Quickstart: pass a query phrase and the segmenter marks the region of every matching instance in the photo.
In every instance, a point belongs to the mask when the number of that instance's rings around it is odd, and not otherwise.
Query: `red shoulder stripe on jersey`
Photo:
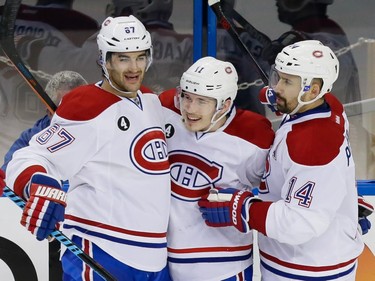
[[[339,154],[341,146],[344,140],[343,124],[335,124],[331,119],[325,118],[319,118],[292,125],[292,130],[288,133],[286,141],[291,159],[295,162],[302,165],[315,166],[328,164],[330,162]]]
[[[324,97],[325,100],[329,105],[331,109],[331,111],[338,115],[342,118],[342,115],[344,111],[344,108],[340,101],[334,95],[330,93],[326,93]]]
[[[163,107],[165,107],[177,113],[177,114],[181,114],[179,108],[178,110],[175,106],[175,97],[177,93],[177,89],[176,88],[172,88],[161,93],[159,96],[160,101]]]
[[[224,131],[230,135],[237,136],[263,149],[269,149],[273,142],[275,134],[272,128],[271,122],[263,116],[257,113],[240,109],[237,109],[236,116]]]
[[[76,121],[85,121],[93,119],[110,106],[115,103],[121,100],[121,98],[102,89],[92,84],[90,85],[79,86],[64,96],[61,103],[56,111],[59,116],[66,119]]]
[[[46,173],[45,167],[37,165],[34,165],[27,168],[22,172],[18,176],[15,181],[14,186],[13,188],[15,193],[19,196],[23,198],[23,191],[26,185],[29,181],[32,175],[37,172],[41,172]]]
[[[249,211],[249,217],[250,215],[249,224],[250,228],[258,231],[267,236],[266,227],[266,221],[268,210],[272,203],[273,202],[255,202],[251,204]]]

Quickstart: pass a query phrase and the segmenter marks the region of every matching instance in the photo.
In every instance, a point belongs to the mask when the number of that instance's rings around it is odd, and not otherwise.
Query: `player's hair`
[[[60,71],[52,76],[52,77],[47,84],[45,88],[46,93],[50,96],[51,100],[57,105],[58,105],[61,99],[61,92],[65,93],[79,86],[87,84],[87,81],[78,73],[74,71]]]

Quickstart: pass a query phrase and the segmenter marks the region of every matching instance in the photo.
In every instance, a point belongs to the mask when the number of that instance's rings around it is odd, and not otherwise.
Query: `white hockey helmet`
[[[114,17],[107,17],[102,24],[101,28],[97,37],[97,42],[100,54],[100,58],[99,62],[106,74],[105,62],[106,62],[108,52],[134,52],[147,50],[147,62],[146,71],[152,62],[152,45],[150,33],[146,29],[144,25],[135,17],[131,15],[132,16]]]
[[[298,12],[308,4],[310,3],[321,4],[329,5],[333,3],[334,0],[277,0],[278,3],[285,11],[290,12]]]
[[[117,16],[125,14],[132,14],[142,21],[155,20],[159,20],[168,21],[172,13],[173,7],[173,0],[112,0],[113,4],[113,15]]]
[[[203,96],[213,98],[217,100],[216,108],[217,110],[221,109],[225,101],[230,97],[232,105],[237,94],[238,86],[237,84],[238,78],[237,72],[234,66],[229,62],[222,61],[210,56],[204,57],[198,60],[185,72],[183,74],[180,81],[180,90]]]
[[[288,46],[284,47],[282,51],[276,56],[274,68],[278,71],[288,74],[299,76],[301,79],[301,90],[298,97],[298,101],[300,105],[308,104],[313,102],[322,97],[323,95],[332,90],[333,84],[338,79],[339,69],[339,62],[335,54],[329,47],[325,46],[318,40],[307,40],[303,41],[300,41]],[[320,78],[323,82],[319,95],[313,100],[304,103],[301,98],[304,93],[310,89],[310,84],[314,78]],[[271,70],[270,81],[270,85],[273,89],[277,82],[272,80],[274,76]]]

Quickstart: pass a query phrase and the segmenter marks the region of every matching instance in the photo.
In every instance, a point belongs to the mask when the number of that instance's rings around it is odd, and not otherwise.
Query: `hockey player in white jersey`
[[[215,188],[241,190],[250,190],[259,184],[263,172],[267,154],[274,137],[274,133],[270,122],[260,114],[237,109],[232,105],[237,93],[237,72],[231,63],[218,60],[212,57],[203,57],[196,62],[182,75],[178,97],[175,90],[164,92],[159,96],[167,112],[166,136],[171,166],[172,198],[170,220],[168,231],[168,259],[172,280],[180,281],[252,280],[252,264],[253,260],[252,233],[240,233],[235,228],[217,229],[208,227],[202,218],[198,208],[198,200],[209,193],[210,189]],[[174,98],[178,100],[175,107]]]
[[[271,95],[275,96],[274,107],[284,115],[268,157],[266,168],[259,190],[262,202],[253,202],[251,194],[235,194],[221,206],[206,199],[201,210],[208,224],[219,227],[225,222],[230,223],[242,231],[253,229],[258,230],[262,280],[267,281],[292,280],[337,280],[354,281],[358,257],[363,249],[363,243],[357,228],[358,213],[354,166],[348,135],[348,121],[342,105],[330,92],[338,76],[339,66],[338,60],[332,50],[316,40],[306,40],[285,47],[277,56],[273,72],[270,78]]]
[[[170,178],[164,131],[164,121],[162,107],[156,95],[143,93],[139,90],[146,71],[152,61],[152,50],[151,37],[141,22],[132,16],[105,19],[97,38],[104,79],[96,84],[79,87],[64,96],[51,122],[50,126],[32,138],[29,146],[17,151],[7,169],[7,184],[12,187],[16,193],[27,200],[25,210],[22,215],[21,223],[40,240],[45,239],[53,230],[56,224],[65,218],[62,230],[68,236],[87,253],[91,256],[118,280],[131,280],[168,281],[166,237],[170,202]],[[64,280],[100,280],[99,276],[67,249],[62,256]],[[70,183],[67,195],[61,189],[60,181],[68,179]]]

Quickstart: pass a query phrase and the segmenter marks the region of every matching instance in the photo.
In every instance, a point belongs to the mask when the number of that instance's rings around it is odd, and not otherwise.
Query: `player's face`
[[[276,99],[277,107],[278,111],[289,114],[291,112],[297,107],[298,103],[298,96],[301,90],[301,78],[298,76],[287,74],[278,71],[278,80],[277,84],[272,88],[275,90],[277,98]]]
[[[139,52],[135,52],[113,53],[111,59],[107,63],[107,68],[110,79],[115,87],[123,91],[136,93],[139,89],[143,80],[147,63],[147,57],[145,51],[141,51]]]
[[[195,132],[207,130],[210,127],[212,118],[216,110],[216,101],[215,99],[183,91],[180,97],[180,108],[184,124],[187,130]]]

